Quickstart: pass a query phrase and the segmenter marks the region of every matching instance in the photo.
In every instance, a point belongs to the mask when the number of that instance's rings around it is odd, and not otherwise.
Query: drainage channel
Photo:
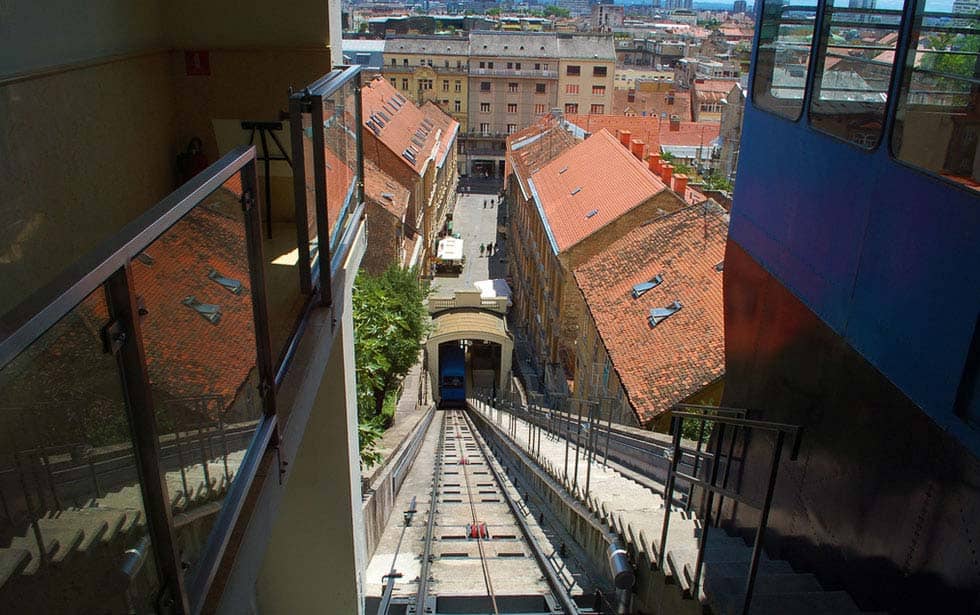
[[[366,569],[366,613],[398,615],[452,615],[465,613],[522,614],[593,613],[577,606],[576,599],[585,604],[593,589],[586,572],[578,570],[574,558],[562,557],[566,547],[553,543],[463,410],[438,410],[417,457],[396,499],[393,514]]]

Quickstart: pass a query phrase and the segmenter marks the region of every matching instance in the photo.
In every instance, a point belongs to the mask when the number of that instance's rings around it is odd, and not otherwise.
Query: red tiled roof
[[[432,104],[427,104],[421,109],[401,94],[382,77],[377,77],[362,87],[362,117],[364,130],[373,132],[381,142],[419,176],[423,173],[430,159],[436,163],[440,163],[458,128],[458,123]]]
[[[134,290],[143,300],[147,312],[141,323],[151,384],[172,398],[220,394],[225,407],[230,406],[255,367],[256,353],[252,307],[244,227],[237,198],[222,188],[211,197],[210,203],[197,207],[144,251],[154,260],[149,265],[136,258],[133,263]],[[182,301],[191,295],[201,303],[219,305],[221,312],[220,320],[214,325]],[[212,269],[222,276],[241,282],[242,292],[236,295],[207,276]]]
[[[729,93],[738,83],[735,81],[708,79],[706,80],[696,80],[692,86],[693,91],[702,93],[711,92],[718,92],[724,94]]]
[[[437,131],[438,140],[437,141],[438,150],[433,154],[435,159],[436,164],[441,166],[451,148],[455,146],[454,142],[458,133],[459,123],[446,113],[437,105],[432,101],[427,101],[421,109],[425,117],[431,121]]]
[[[579,142],[572,134],[563,128],[552,116],[548,115],[537,123],[528,128],[508,137],[507,142],[507,155],[508,177],[511,170],[515,171],[523,190],[528,193],[527,180],[549,162],[569,149]]]
[[[707,145],[720,135],[720,125],[716,122],[710,123],[680,122],[677,131],[670,131],[670,121],[650,116],[645,117],[618,115],[568,115],[567,120],[589,132],[605,129],[616,136],[619,130],[630,130],[633,139],[640,139],[644,141],[647,153],[664,145],[686,145],[690,146]]]
[[[607,131],[602,130],[569,149],[532,175],[531,179],[545,217],[545,222],[560,253],[628,211],[666,189],[664,183],[650,172],[646,165],[638,160]]]
[[[666,121],[660,136],[660,145],[691,146],[708,145],[720,135],[720,124],[716,122],[681,122],[677,131],[670,130]]]
[[[714,267],[723,260],[728,227],[727,217],[718,205],[710,203],[681,209],[633,230],[575,269],[574,275],[596,324],[600,338],[641,422],[646,424],[674,404],[687,398],[724,374],[724,333],[722,274]],[[651,328],[648,318],[651,309],[665,307],[678,300],[683,308]],[[659,274],[663,275],[662,283],[635,300],[631,293],[633,285],[647,281]]]
[[[683,121],[691,121],[691,114],[690,93],[686,91],[680,91],[674,92],[674,104],[667,104],[668,92],[661,91],[653,92],[636,90],[633,102],[629,102],[629,90],[616,89],[613,94],[613,114],[620,115],[652,116],[659,117],[665,112],[667,116],[676,115]]]
[[[364,159],[365,181],[365,196],[378,204],[398,219],[402,220],[406,213],[410,196],[410,191],[384,172],[372,160]]]

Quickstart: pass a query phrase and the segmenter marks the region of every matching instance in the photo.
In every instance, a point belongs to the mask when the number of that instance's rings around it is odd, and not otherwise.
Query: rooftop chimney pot
[[[683,199],[685,195],[688,181],[688,176],[684,174],[678,174],[673,176],[673,190]]]
[[[631,132],[627,130],[619,130],[619,137],[621,144],[625,147],[629,148],[630,143],[631,139]]]
[[[661,166],[661,177],[663,181],[666,185],[670,186],[673,172],[673,165],[668,163]]]
[[[638,160],[642,161],[645,149],[645,145],[643,141],[638,139],[632,139],[631,144],[630,151]]]

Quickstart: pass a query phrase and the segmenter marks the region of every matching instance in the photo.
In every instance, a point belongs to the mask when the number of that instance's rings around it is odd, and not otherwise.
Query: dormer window
[[[212,268],[209,272],[208,277],[210,279],[236,295],[241,295],[243,291],[244,287],[240,281],[223,276],[219,272]]]
[[[213,304],[206,304],[199,301],[193,296],[187,296],[182,301],[183,304],[194,310],[209,322],[214,325],[218,324],[221,318],[221,313],[220,306]]]
[[[650,310],[649,321],[651,328],[655,327],[671,316],[682,308],[682,304],[678,301],[675,301],[663,308],[654,308]]]
[[[647,292],[660,285],[663,281],[663,274],[659,274],[649,280],[649,281],[634,285],[632,289],[632,296],[635,300]]]

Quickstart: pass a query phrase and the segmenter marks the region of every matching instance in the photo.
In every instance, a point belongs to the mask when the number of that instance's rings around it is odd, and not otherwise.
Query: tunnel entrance
[[[507,328],[503,310],[496,311],[497,302],[485,308],[478,290],[463,297],[476,305],[458,306],[459,301],[454,300],[452,307],[444,308],[433,316],[433,327],[425,346],[433,400],[443,407],[462,407],[467,397],[477,389],[497,395],[508,390],[511,374],[513,340]]]
[[[454,340],[438,344],[438,381],[440,408],[453,408],[464,407],[467,394],[477,390],[491,392],[495,397],[500,380],[502,348],[500,344],[483,340]]]

